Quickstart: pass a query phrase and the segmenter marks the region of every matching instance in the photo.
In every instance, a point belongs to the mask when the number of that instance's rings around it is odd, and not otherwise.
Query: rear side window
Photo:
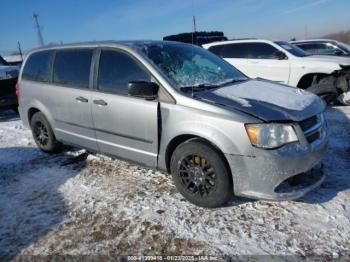
[[[72,87],[87,88],[89,87],[89,83],[91,63],[93,51],[90,49],[83,49],[79,50],[73,49],[75,50],[58,50],[56,53],[53,70],[53,82],[58,84],[72,86]]]
[[[42,52],[37,52],[30,55],[25,64],[22,74],[22,79],[30,80],[34,81],[49,82],[50,80],[50,67],[53,55],[53,51],[40,51]]]
[[[220,56],[224,58],[233,58],[256,59],[277,59],[276,55],[277,49],[270,45],[265,43],[237,43],[235,44],[229,44],[221,45],[221,49],[217,46],[212,51],[211,47],[209,50]]]
[[[102,50],[100,57],[99,67],[98,88],[99,90],[109,92],[121,94],[128,94],[128,83],[131,81],[150,81],[151,79],[150,75],[131,57],[123,52],[119,51],[111,50]]]

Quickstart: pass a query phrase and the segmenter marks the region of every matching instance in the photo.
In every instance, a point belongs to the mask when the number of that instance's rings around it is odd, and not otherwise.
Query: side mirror
[[[279,60],[283,60],[288,59],[288,58],[284,52],[277,50],[279,51],[276,51],[274,55],[275,55],[275,57]]]
[[[144,98],[148,100],[152,100],[156,98],[158,93],[159,88],[158,84],[154,83],[155,82],[139,81],[132,81],[128,83],[128,94],[131,96]]]
[[[335,52],[335,55],[340,56],[344,54],[341,50],[337,49]]]

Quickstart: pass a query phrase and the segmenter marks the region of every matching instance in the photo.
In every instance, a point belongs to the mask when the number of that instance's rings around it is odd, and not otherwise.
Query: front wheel
[[[335,102],[337,97],[337,90],[334,86],[327,84],[316,84],[306,89],[307,91],[311,92],[320,97],[325,101],[327,105],[329,105]]]
[[[332,93],[323,93],[319,95],[325,102],[328,106],[329,105],[333,104],[336,99],[336,94]]]
[[[350,106],[350,90],[346,92],[345,92],[338,96],[338,101],[343,105]]]
[[[58,142],[55,137],[51,127],[48,121],[42,112],[37,112],[32,116],[30,124],[34,140],[38,147],[43,151],[49,153],[55,153],[60,151],[61,149],[61,143]]]
[[[171,172],[175,185],[180,193],[190,202],[199,206],[211,208],[221,206],[229,200],[233,194],[232,178],[227,166],[218,151],[212,146],[199,140],[191,140],[178,146],[173,153],[171,160]]]

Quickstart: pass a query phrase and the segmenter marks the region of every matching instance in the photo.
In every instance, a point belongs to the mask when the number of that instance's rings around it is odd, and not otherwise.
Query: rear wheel
[[[227,166],[218,151],[213,147],[199,140],[192,140],[179,145],[175,150],[171,159],[171,171],[174,182],[179,192],[190,202],[199,206],[208,207],[217,207],[222,205],[229,200],[233,193],[232,178]]]
[[[49,153],[55,153],[60,151],[62,147],[61,143],[58,142],[55,137],[51,127],[48,121],[42,112],[37,112],[32,116],[31,121],[31,128],[34,140],[38,147],[43,151]]]

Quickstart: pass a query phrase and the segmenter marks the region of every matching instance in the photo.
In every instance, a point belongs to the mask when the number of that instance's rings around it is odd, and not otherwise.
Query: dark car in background
[[[307,40],[291,41],[290,43],[297,46],[307,52],[313,55],[326,55],[341,56],[345,56],[350,57],[350,46],[344,43],[335,40],[325,39],[314,39],[312,40]]]
[[[18,77],[19,70],[18,66],[9,65],[0,55],[0,110],[11,109],[17,110],[18,104],[17,98],[16,95],[16,85]]]

